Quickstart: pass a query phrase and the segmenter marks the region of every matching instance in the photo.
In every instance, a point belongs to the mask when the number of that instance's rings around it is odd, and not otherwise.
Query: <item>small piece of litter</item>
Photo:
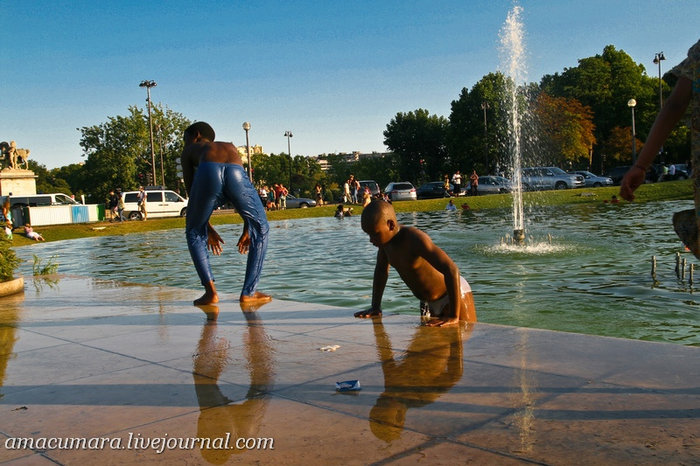
[[[361,390],[361,388],[359,380],[348,380],[350,381],[336,382],[336,390],[341,392],[346,391],[357,391]]]
[[[326,352],[335,351],[339,348],[340,348],[340,345],[328,345],[330,346],[325,346],[318,349]]]

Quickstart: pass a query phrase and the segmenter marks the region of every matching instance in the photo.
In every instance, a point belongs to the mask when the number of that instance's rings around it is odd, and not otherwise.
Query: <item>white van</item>
[[[11,208],[16,206],[23,207],[30,207],[60,205],[77,205],[81,204],[69,196],[61,193],[50,193],[48,194],[22,195],[10,195],[9,198]],[[6,197],[1,197],[0,202],[4,202]]]
[[[183,198],[178,194],[170,190],[155,189],[154,190],[146,189],[146,208],[147,216],[155,218],[160,217],[185,216],[187,207],[188,200]],[[137,200],[139,191],[128,191],[123,193],[124,207],[123,215],[131,220],[138,220],[142,218],[140,213]]]

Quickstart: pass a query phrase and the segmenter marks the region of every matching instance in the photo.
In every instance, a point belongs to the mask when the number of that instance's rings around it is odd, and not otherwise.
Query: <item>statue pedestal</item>
[[[22,169],[14,169],[10,167],[0,170],[0,196],[7,196],[11,194],[15,196],[22,195],[36,195],[36,176],[33,171]]]

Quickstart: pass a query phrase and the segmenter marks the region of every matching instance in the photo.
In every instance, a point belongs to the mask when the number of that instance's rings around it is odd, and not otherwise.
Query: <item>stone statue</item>
[[[30,150],[21,148],[17,149],[15,140],[9,143],[5,142],[0,142],[0,161],[5,160],[9,168],[14,169],[20,169],[24,164],[24,169],[28,169],[28,161]]]

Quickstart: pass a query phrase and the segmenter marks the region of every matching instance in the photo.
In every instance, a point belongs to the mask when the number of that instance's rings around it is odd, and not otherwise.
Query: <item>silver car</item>
[[[495,194],[512,192],[514,188],[512,182],[507,178],[500,176],[483,176],[479,177],[478,192],[480,194]]]
[[[286,208],[301,208],[316,207],[316,201],[312,199],[308,198],[298,198],[290,194],[286,195]]]
[[[613,182],[612,178],[608,177],[599,176],[592,173],[584,170],[574,171],[569,173],[580,175],[584,177],[585,187],[591,187],[612,186]]]
[[[414,186],[409,182],[391,182],[385,187],[384,192],[388,196],[391,201],[410,200],[417,200],[416,190]]]
[[[532,167],[532,168],[522,168],[522,180],[523,188],[527,190],[538,190],[567,189],[585,187],[583,175],[569,174],[557,167]]]

